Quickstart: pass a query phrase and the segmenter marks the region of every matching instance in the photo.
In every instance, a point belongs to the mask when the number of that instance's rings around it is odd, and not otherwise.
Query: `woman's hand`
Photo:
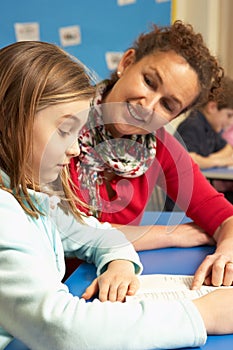
[[[233,217],[230,217],[222,223],[220,227],[216,231],[214,235],[217,245],[215,253],[207,256],[197,270],[195,274],[193,283],[192,288],[196,289],[200,288],[203,283],[207,285],[222,286],[220,285],[229,286],[233,284]]]
[[[132,262],[125,260],[114,260],[108,264],[107,270],[93,281],[81,297],[87,300],[89,299],[98,293],[99,300],[103,302],[108,300],[113,302],[116,301],[121,301],[121,302],[125,300],[126,295],[134,295],[138,289],[140,284],[138,279],[135,274],[134,265]]]
[[[192,286],[192,289],[199,289],[203,284],[207,285],[220,286],[222,285],[227,286],[231,286],[233,282],[233,254],[226,255],[215,252],[214,254],[206,256],[204,260],[197,270],[195,274]]]

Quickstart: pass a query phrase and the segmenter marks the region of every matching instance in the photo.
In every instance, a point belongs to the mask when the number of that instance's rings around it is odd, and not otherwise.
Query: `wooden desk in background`
[[[201,169],[202,174],[208,179],[211,180],[233,180],[233,167],[223,167],[219,168],[218,167],[214,168],[206,169]]]

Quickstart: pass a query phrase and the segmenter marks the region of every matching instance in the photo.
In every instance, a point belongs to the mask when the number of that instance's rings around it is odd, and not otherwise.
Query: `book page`
[[[233,288],[229,287],[220,286],[222,287],[206,286],[203,285],[200,289],[196,290],[190,290],[194,276],[186,275],[180,275],[158,274],[153,274],[151,275],[143,275],[139,276],[139,280],[141,284],[140,288],[137,293],[133,296],[127,296],[125,301],[138,301],[148,299],[156,300],[161,299],[169,300],[174,299],[184,299],[184,298],[192,300],[202,296],[219,288]]]

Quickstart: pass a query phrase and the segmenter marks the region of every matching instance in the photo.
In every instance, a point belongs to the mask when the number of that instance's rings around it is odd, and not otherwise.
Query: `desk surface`
[[[192,275],[201,262],[207,254],[211,254],[214,250],[214,248],[209,246],[201,246],[203,247],[189,248],[172,248],[155,250],[139,252],[140,258],[144,268],[143,274],[161,273],[168,274],[188,274]],[[91,282],[95,276],[96,270],[94,266],[84,263],[71,275],[67,281],[67,285],[68,285],[72,294],[80,296]],[[233,335],[226,335],[224,336],[208,336],[207,343],[203,346],[197,349],[210,350],[233,350]],[[192,348],[182,348],[185,350]]]
[[[219,168],[215,167],[217,168],[203,169],[201,171],[205,177],[209,179],[224,180],[233,180],[233,168],[231,167],[223,167]]]
[[[139,252],[140,258],[144,268],[143,274],[161,273],[168,274],[194,274],[197,268],[203,260],[205,256],[214,252],[214,247],[206,246],[200,246],[202,247],[188,248],[170,248],[145,251]],[[84,263],[70,276],[66,283],[69,287],[71,292],[75,295],[81,295],[94,278],[96,270],[94,266]],[[157,223],[156,224],[160,225],[168,223],[171,225],[183,223],[191,221],[181,212],[165,212],[161,214],[160,212],[145,212],[142,222],[144,225]],[[233,335],[227,335],[223,336],[208,336],[207,343],[198,349],[209,350],[221,350],[219,349],[229,350],[233,350]],[[183,348],[183,350],[188,349],[192,349],[190,348]]]
[[[200,246],[202,247],[188,248],[170,248],[146,251],[139,252],[140,258],[144,267],[144,274],[160,273],[183,274],[193,274],[201,262],[207,254],[211,254],[214,250],[214,247],[206,246]],[[80,296],[96,276],[96,269],[94,265],[83,263],[68,279],[66,282],[72,294],[75,295]],[[173,224],[190,221],[182,212],[170,213],[166,213],[146,212],[142,220],[142,224],[166,224],[166,222]],[[233,350],[233,335],[228,335],[224,336],[209,336],[206,345],[196,349],[211,350],[221,350],[219,349],[229,350]],[[15,339],[8,346],[5,350],[27,350],[29,349]],[[188,349],[192,349],[190,348],[183,348],[183,350]]]

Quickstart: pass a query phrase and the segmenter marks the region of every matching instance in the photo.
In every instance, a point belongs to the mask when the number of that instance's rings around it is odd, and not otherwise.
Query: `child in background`
[[[231,125],[229,126],[223,131],[222,136],[233,148],[233,125]]]
[[[204,102],[199,108],[191,111],[187,118],[182,121],[177,128],[176,136],[178,140],[184,144],[193,160],[198,164],[201,169],[206,169],[214,167],[218,167],[233,166],[233,147],[224,137],[223,131],[233,125],[233,80],[229,77],[224,77],[222,80],[220,93],[217,100],[212,99]],[[222,192],[229,201],[233,204],[233,181],[223,180],[215,180],[211,182],[218,192]]]
[[[233,166],[233,150],[232,145],[225,140],[222,133],[224,130],[233,124],[233,80],[228,77],[224,77],[221,82],[221,89],[217,100],[212,99],[204,102],[198,109],[193,109],[187,117],[178,125],[176,137],[184,143],[189,153],[197,164],[203,169],[215,167]]]
[[[70,180],[68,170],[70,158],[79,154],[77,135],[87,118],[89,101],[93,94],[93,89],[82,65],[75,61],[59,48],[51,44],[27,41],[13,44],[0,50],[0,213],[1,217],[0,238],[0,350],[4,349],[13,337],[17,337],[32,350],[137,349],[168,348],[191,346],[195,347],[204,344],[206,340],[206,331],[214,334],[229,333],[233,332],[233,320],[232,291],[217,291],[194,301],[169,301],[122,303],[126,294],[134,294],[138,287],[137,273],[141,272],[141,264],[134,249],[121,233],[107,224],[101,224],[92,217],[88,218],[76,209],[77,199],[70,190]],[[64,250],[97,265],[98,276],[80,299],[70,294],[68,288],[61,282],[64,274]],[[99,299],[89,303],[85,301],[99,290]]]

